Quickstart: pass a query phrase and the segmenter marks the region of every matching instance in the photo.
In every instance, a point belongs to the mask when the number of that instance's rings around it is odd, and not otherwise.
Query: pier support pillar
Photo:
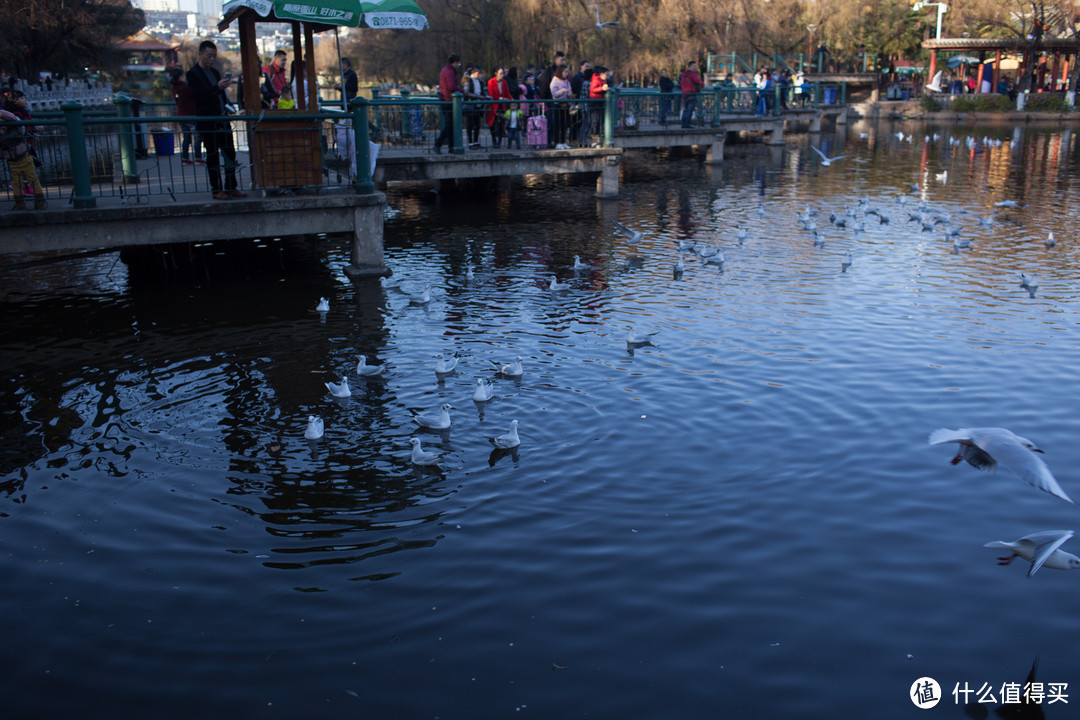
[[[345,267],[345,273],[351,278],[376,276],[386,274],[383,238],[383,216],[386,203],[383,195],[381,201],[375,204],[361,206],[353,208],[353,234],[349,265]]]
[[[822,113],[819,111],[814,114],[814,115],[810,123],[809,132],[815,134],[821,132],[822,117]]]
[[[724,150],[726,137],[726,133],[721,133],[716,135],[714,141],[710,147],[706,154],[706,164],[722,164],[724,161]]]
[[[767,131],[768,133],[767,139],[765,143],[767,145],[784,145],[783,132],[783,121],[780,121],[773,124],[773,127],[771,131]]]
[[[601,198],[617,198],[619,193],[619,183],[620,155],[604,156],[602,169],[597,182],[596,197]]]

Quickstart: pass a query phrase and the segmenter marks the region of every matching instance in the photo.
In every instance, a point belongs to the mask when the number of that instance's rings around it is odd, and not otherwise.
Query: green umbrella
[[[422,30],[428,26],[428,21],[422,10],[411,0],[227,0],[222,7],[222,18],[218,27],[224,29],[246,7],[267,20],[296,21],[335,28],[335,39],[337,27],[360,27],[376,29],[407,29]]]
[[[375,0],[368,2],[357,0],[228,0],[222,7],[222,19],[229,19],[243,8],[249,8],[262,18],[305,22],[330,26],[388,29],[410,29],[421,30],[427,27],[428,21],[422,10],[411,0]]]

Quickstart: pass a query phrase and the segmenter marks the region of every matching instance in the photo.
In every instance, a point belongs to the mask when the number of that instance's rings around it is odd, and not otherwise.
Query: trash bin
[[[900,91],[900,99],[906,101],[910,99],[910,90],[906,88],[902,88]]]
[[[823,88],[823,105],[835,105],[837,102],[837,88]]]
[[[173,132],[167,128],[162,127],[151,130],[155,151],[158,156],[170,156],[174,154],[174,141]]]

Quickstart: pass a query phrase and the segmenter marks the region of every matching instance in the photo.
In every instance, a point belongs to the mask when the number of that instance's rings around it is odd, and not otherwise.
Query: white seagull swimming
[[[575,255],[574,258],[573,269],[576,271],[581,271],[588,270],[591,266],[587,263],[582,261],[578,255]]]
[[[994,548],[1001,548],[1011,551],[1010,555],[999,558],[998,565],[1006,565],[1019,556],[1031,563],[1026,577],[1031,578],[1042,567],[1065,570],[1080,569],[1080,558],[1058,548],[1073,536],[1074,532],[1070,530],[1036,532],[1012,542],[996,541],[986,543],[983,547]]]
[[[498,373],[505,377],[519,377],[523,376],[522,357],[517,355],[514,360],[509,364],[501,365],[497,363],[493,363],[498,369]]]
[[[321,418],[314,416],[309,416],[307,425],[305,430],[304,437],[309,440],[317,440],[323,437],[324,431],[324,422]]]
[[[336,383],[329,381],[324,383],[330,393],[333,397],[342,398],[350,397],[352,393],[351,392],[348,383],[348,377],[343,377],[341,383]]]
[[[323,297],[320,297],[320,300],[316,308],[316,312],[323,313],[329,312],[329,304],[327,298]]]
[[[651,344],[652,338],[658,334],[658,331],[643,333],[638,332],[632,327],[627,328],[626,342],[628,346],[641,346]]]
[[[409,293],[409,299],[411,304],[422,305],[426,305],[430,303],[432,299],[430,293],[430,287],[424,287],[421,293]]]
[[[830,158],[823,153],[820,149],[815,146],[811,144],[810,147],[821,157],[821,166],[830,166],[831,163],[837,160],[845,158],[850,156],[838,156]]]
[[[417,438],[411,438],[409,442],[412,446],[410,459],[414,464],[422,466],[436,465],[441,453],[426,451],[422,448],[421,441]]]
[[[365,356],[359,356],[357,368],[357,372],[360,376],[367,377],[374,377],[380,375],[383,371],[385,367],[384,365],[376,366],[370,366],[366,364],[367,360]]]
[[[451,427],[451,419],[448,411],[455,408],[448,403],[443,403],[436,411],[420,415],[414,416],[413,420],[422,427],[439,430],[447,429]]]
[[[1017,435],[1004,428],[962,428],[957,430],[939,429],[929,435],[929,444],[959,443],[957,455],[951,460],[953,465],[965,460],[975,468],[992,471],[1000,465],[1034,487],[1059,497],[1069,502],[1073,502],[1055,479],[1046,465],[1035,453],[1043,453],[1032,441]]]
[[[486,402],[492,399],[495,394],[493,384],[482,378],[477,378],[476,383],[476,388],[474,392],[473,399],[476,402]]]
[[[520,441],[517,430],[518,422],[516,419],[511,421],[509,430],[506,434],[488,439],[498,448],[501,449],[510,449],[520,445]]]
[[[441,375],[449,374],[455,370],[458,360],[456,357],[445,358],[441,353],[434,355],[436,360],[435,369],[436,374]]]

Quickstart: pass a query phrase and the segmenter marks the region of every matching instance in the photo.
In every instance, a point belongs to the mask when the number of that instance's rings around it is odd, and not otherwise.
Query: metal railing
[[[0,124],[0,129],[25,126],[37,129],[31,140],[39,164],[37,171],[48,198],[82,208],[95,206],[98,199],[111,198],[130,204],[145,203],[154,195],[176,200],[178,195],[216,191],[201,160],[199,127],[212,133],[219,142],[227,135],[235,151],[235,161],[221,157],[223,189],[232,189],[227,173],[235,176],[238,189],[257,189],[268,194],[319,192],[328,188],[352,188],[360,192],[373,192],[370,142],[388,150],[432,147],[445,121],[452,123],[448,151],[459,155],[476,148],[510,147],[512,124],[518,136],[511,149],[544,149],[556,143],[571,147],[613,147],[619,134],[679,132],[685,107],[682,93],[664,93],[651,89],[610,90],[604,98],[557,101],[528,100],[519,102],[520,115],[509,123],[510,101],[466,101],[458,94],[451,103],[423,97],[354,98],[347,113],[336,109],[317,112],[272,111],[228,116],[133,115],[131,97],[116,95],[112,114],[85,110],[78,101],[64,104],[62,115]],[[750,87],[712,86],[693,96],[690,128],[718,128],[731,116],[781,116],[784,111],[846,103],[845,85],[808,83],[798,88],[777,85],[767,94]],[[0,168],[0,197],[10,198],[20,190],[12,187],[6,162]],[[168,103],[152,106],[157,111],[168,109]]]
[[[370,152],[367,142],[366,99],[356,104],[352,112],[284,113],[227,116],[132,116],[131,99],[121,94],[114,99],[115,111],[112,115],[84,111],[80,102],[69,102],[63,106],[63,117],[46,117],[25,121],[0,123],[0,129],[27,127],[39,178],[51,203],[62,202],[77,208],[95,207],[98,199],[117,199],[126,204],[147,203],[155,195],[176,201],[180,195],[195,193],[211,194],[212,188],[202,147],[210,131],[219,143],[227,136],[235,151],[235,161],[220,153],[221,189],[231,190],[230,175],[236,178],[236,189],[258,188],[269,193],[317,192],[327,188],[352,188],[371,193]],[[0,165],[0,197],[12,198],[25,192],[12,186],[7,162]]]

